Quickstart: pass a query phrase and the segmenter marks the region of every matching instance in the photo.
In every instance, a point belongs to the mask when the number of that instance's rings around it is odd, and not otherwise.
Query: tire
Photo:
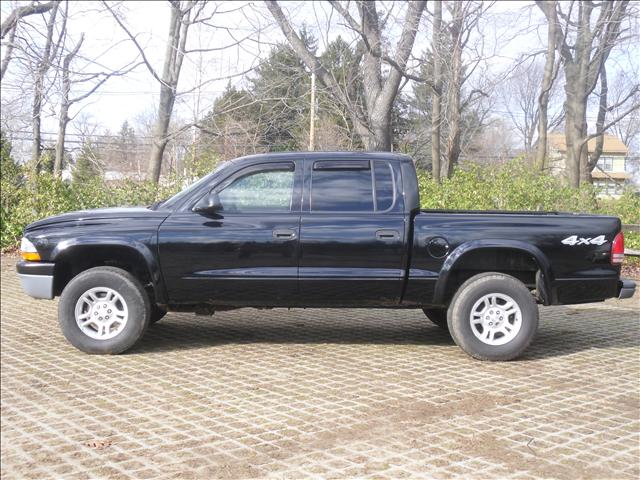
[[[539,321],[538,308],[533,296],[522,282],[508,275],[497,273],[484,273],[471,278],[464,283],[455,294],[448,312],[448,320],[449,330],[456,344],[469,355],[480,360],[505,361],[515,359],[525,351],[535,336]]]
[[[152,304],[151,307],[149,324],[152,325],[159,321],[160,320],[167,314],[167,310],[161,307],[160,307],[156,304]]]
[[[64,335],[71,344],[81,351],[92,354],[118,354],[130,349],[143,335],[149,323],[151,310],[149,298],[139,281],[129,273],[121,269],[112,267],[96,267],[80,273],[67,284],[60,298],[58,316],[60,326]]]
[[[447,309],[423,309],[424,313],[430,321],[436,325],[444,330],[448,330]]]

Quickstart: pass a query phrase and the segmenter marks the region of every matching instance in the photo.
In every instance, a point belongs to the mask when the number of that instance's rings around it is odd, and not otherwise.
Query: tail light
[[[612,243],[611,254],[611,265],[618,265],[622,264],[624,257],[624,237],[623,232],[619,232],[615,237]]]

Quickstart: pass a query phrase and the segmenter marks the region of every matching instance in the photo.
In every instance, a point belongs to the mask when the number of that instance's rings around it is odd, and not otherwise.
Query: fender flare
[[[96,247],[100,248],[105,247],[115,247],[124,248],[134,253],[141,258],[147,269],[152,283],[155,298],[158,303],[166,303],[167,297],[162,274],[157,260],[148,246],[138,240],[130,239],[125,240],[121,238],[106,238],[102,237],[99,244],[93,239],[76,238],[61,241],[55,247],[51,253],[50,257],[52,261],[56,262],[62,257],[73,254],[74,250],[84,247],[87,248]]]
[[[553,280],[553,276],[550,262],[544,253],[537,247],[529,243],[516,240],[496,240],[486,239],[484,240],[473,240],[462,244],[455,249],[447,258],[443,264],[435,287],[434,296],[434,303],[439,304],[444,304],[446,291],[450,276],[456,265],[463,257],[469,253],[485,249],[499,249],[514,250],[531,255],[537,264],[539,270],[536,279],[540,291],[539,293],[545,305],[553,304],[552,290],[551,285]]]

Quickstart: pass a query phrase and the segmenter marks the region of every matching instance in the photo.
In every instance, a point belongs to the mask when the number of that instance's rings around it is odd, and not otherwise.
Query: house
[[[596,167],[592,172],[593,183],[599,190],[601,196],[618,197],[622,192],[623,187],[626,181],[631,178],[631,174],[626,171],[626,158],[629,150],[625,144],[615,136],[604,134],[602,153]],[[566,155],[566,139],[563,133],[548,134],[548,149],[549,167],[552,173],[560,174],[564,171]],[[594,138],[588,141],[588,150],[590,154],[595,149],[596,139]]]

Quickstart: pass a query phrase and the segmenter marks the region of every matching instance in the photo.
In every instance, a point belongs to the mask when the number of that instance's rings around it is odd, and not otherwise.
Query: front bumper
[[[54,263],[21,261],[17,265],[16,269],[25,293],[35,298],[44,299],[52,299],[54,291]]]
[[[625,279],[620,279],[618,286],[618,298],[621,299],[629,298],[633,297],[634,293],[635,293],[636,285],[634,281]]]

